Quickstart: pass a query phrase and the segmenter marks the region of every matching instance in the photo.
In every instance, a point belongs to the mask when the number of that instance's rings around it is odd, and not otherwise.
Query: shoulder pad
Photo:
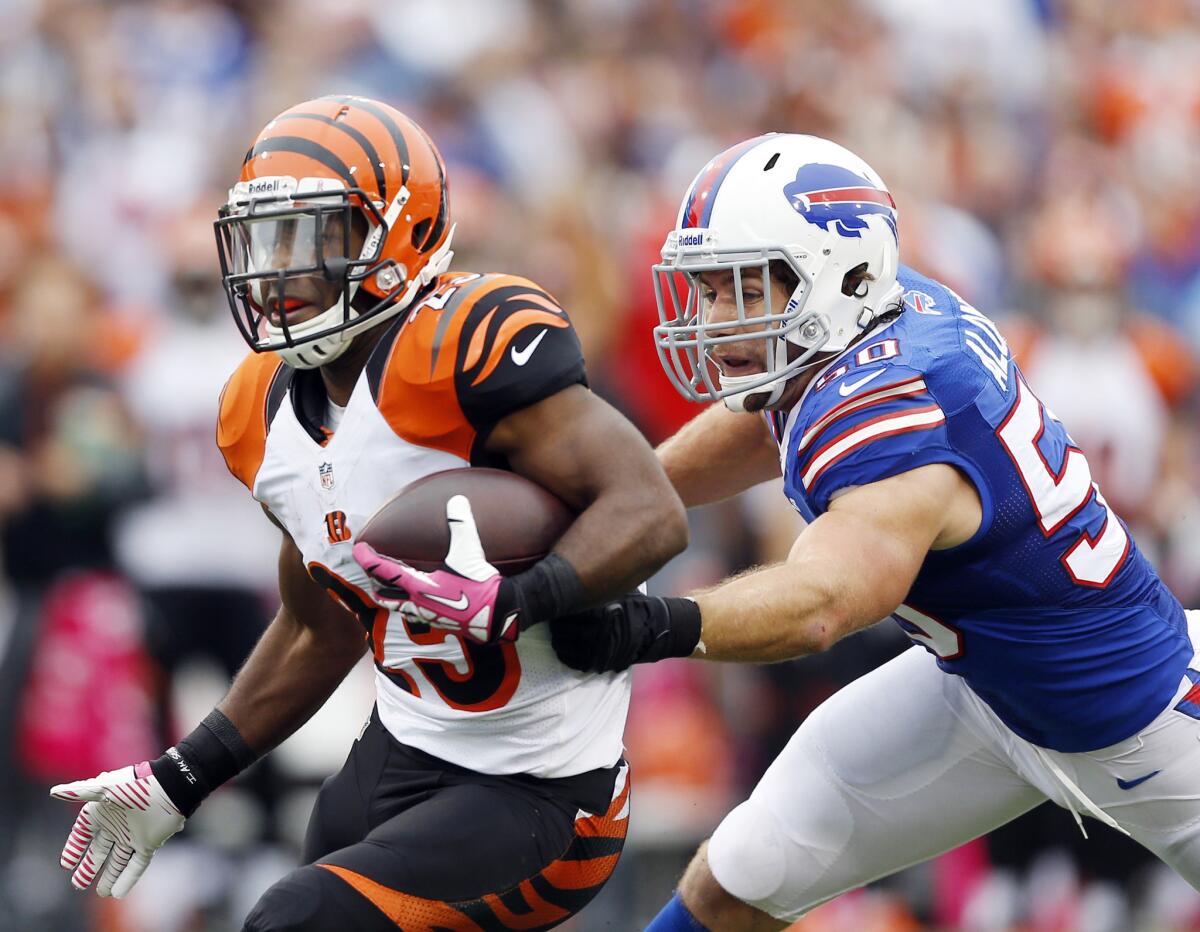
[[[510,275],[457,273],[444,276],[444,281],[383,339],[368,364],[368,377],[377,406],[395,432],[413,443],[441,449],[469,460],[475,443],[504,414],[558,389],[564,355],[578,360],[579,381],[582,377],[582,356],[566,315],[552,297],[528,279]],[[513,340],[519,332],[538,325],[550,334],[570,335],[564,351],[562,338],[534,337],[539,343],[531,349],[523,345],[514,362],[509,357]]]
[[[232,474],[251,490],[263,459],[269,425],[286,391],[290,370],[275,353],[251,353],[238,367],[227,382],[220,396],[217,430],[217,443]]]

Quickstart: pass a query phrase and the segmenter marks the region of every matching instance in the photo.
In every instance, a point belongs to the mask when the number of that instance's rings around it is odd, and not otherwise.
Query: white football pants
[[[1063,753],[1040,748],[1012,733],[960,677],[943,673],[923,648],[917,646],[845,687],[816,709],[769,768],[749,798],[725,817],[711,839],[707,858],[714,877],[727,892],[781,920],[790,921],[839,894],[939,854],[999,827],[1048,799],[1079,813],[1113,822],[1200,889],[1200,721],[1173,708],[1194,684],[1185,679],[1172,703],[1140,733],[1108,748],[1086,753]],[[1188,612],[1192,645],[1200,644],[1200,612]]]

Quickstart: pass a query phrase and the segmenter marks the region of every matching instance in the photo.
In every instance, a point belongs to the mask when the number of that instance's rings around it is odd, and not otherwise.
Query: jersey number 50
[[[997,429],[997,434],[1012,460],[1039,518],[1040,529],[1047,539],[1087,507],[1103,511],[1103,523],[1095,537],[1084,531],[1059,558],[1074,583],[1101,588],[1109,584],[1123,563],[1129,549],[1129,540],[1126,530],[1107,503],[1092,478],[1087,460],[1081,451],[1072,445],[1066,446],[1061,467],[1055,473],[1037,445],[1046,431],[1048,411],[1019,377],[1016,382],[1017,398],[1012,409]],[[1101,515],[1084,516],[1087,524]]]

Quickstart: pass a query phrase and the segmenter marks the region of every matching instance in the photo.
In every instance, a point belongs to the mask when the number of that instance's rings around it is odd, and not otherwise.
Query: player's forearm
[[[700,609],[702,652],[694,654],[699,658],[717,661],[774,662],[800,657],[825,650],[856,627],[832,587],[798,573],[794,565],[786,563],[754,570],[693,596]]]
[[[885,534],[858,513],[830,512],[818,518],[802,532],[786,562],[742,575],[696,596],[702,620],[701,638],[705,646],[707,659],[771,662],[823,651],[850,633],[876,623],[894,611],[909,591],[928,545],[919,533],[917,543]]]
[[[551,628],[556,652],[565,664],[587,672],[621,671],[636,663],[649,663],[674,657],[743,662],[775,662],[824,651],[846,635],[881,619],[898,604],[911,581],[875,548],[849,536],[835,519],[818,528],[823,517],[808,528],[786,563],[755,569],[688,598],[629,595],[595,609],[557,620]]]
[[[779,454],[760,416],[730,412],[721,405],[714,405],[695,418],[657,448],[659,460],[678,494],[688,508],[720,501],[779,475]]]
[[[327,698],[362,651],[362,636],[353,644],[354,619],[331,616],[341,624],[331,628],[304,626],[285,608],[278,613],[238,675],[227,697],[190,733],[149,764],[152,772],[183,816],[189,816],[210,793],[248,767],[253,761],[296,730]]]
[[[687,528],[685,512],[652,450],[633,426],[606,403],[577,385],[505,417],[490,434],[487,450],[506,457],[514,470],[553,492],[577,512],[575,520],[555,546],[551,558],[510,580],[523,592],[525,626],[568,614],[591,602],[619,595],[640,583],[687,545]]]
[[[605,490],[580,514],[555,549],[577,572],[590,602],[616,596],[635,588],[686,547],[688,535],[685,515],[678,501],[660,481],[657,485],[636,485],[632,483]]]
[[[353,631],[354,620],[346,617],[347,635],[334,639],[302,625],[285,609],[281,609],[237,675],[228,693],[218,707],[231,721],[254,752],[262,755],[298,730],[324,703],[353,667],[365,649],[362,636]]]

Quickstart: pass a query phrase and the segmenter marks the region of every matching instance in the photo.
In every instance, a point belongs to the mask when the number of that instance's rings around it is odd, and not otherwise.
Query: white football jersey
[[[546,624],[524,631],[514,644],[480,646],[428,626],[410,624],[372,602],[366,575],[350,554],[357,532],[378,509],[408,483],[436,471],[490,464],[481,446],[489,430],[502,416],[585,379],[578,342],[561,308],[536,285],[513,276],[454,274],[443,277],[436,290],[384,334],[358,381],[335,433],[324,427],[326,398],[319,370],[293,370],[272,354],[250,355],[235,372],[222,395],[218,440],[230,469],[287,530],[302,553],[311,576],[359,619],[374,655],[379,716],[395,739],[450,762],[483,773],[564,777],[618,762],[630,688],[630,674],[583,675],[561,664],[553,652]]]

